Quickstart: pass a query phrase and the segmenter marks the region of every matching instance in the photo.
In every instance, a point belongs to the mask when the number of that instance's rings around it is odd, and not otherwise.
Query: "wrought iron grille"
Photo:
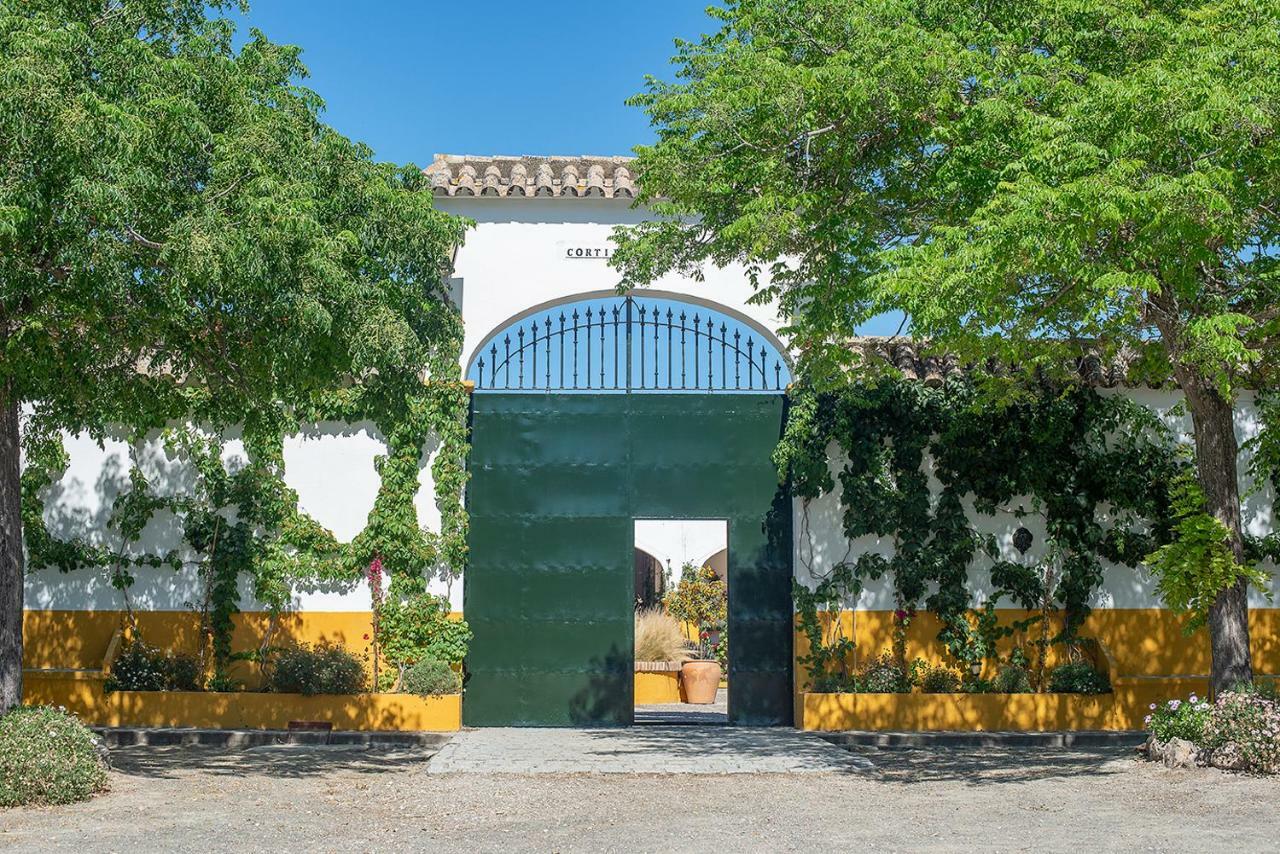
[[[479,391],[688,392],[782,392],[790,381],[790,372],[779,351],[758,332],[741,321],[710,309],[663,299],[645,300],[628,297],[617,300],[591,300],[558,306],[542,315],[526,318],[502,330],[486,342],[469,366],[467,376]]]

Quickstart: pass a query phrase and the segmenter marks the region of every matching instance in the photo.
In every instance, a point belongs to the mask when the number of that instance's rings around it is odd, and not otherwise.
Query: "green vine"
[[[467,390],[457,377],[462,335],[460,319],[451,307],[437,307],[427,377],[378,376],[300,401],[282,401],[269,410],[241,414],[238,425],[201,422],[217,410],[195,398],[182,427],[164,427],[163,411],[152,418],[170,454],[191,462],[195,488],[178,496],[156,495],[135,459],[146,432],[131,436],[129,486],[116,497],[106,526],[120,545],[113,549],[78,538],[63,540],[52,536],[44,520],[44,494],[66,471],[69,460],[54,419],[36,412],[25,429],[22,498],[24,533],[31,570],[108,570],[127,607],[134,566],[185,566],[177,550],[161,555],[138,553],[135,547],[155,514],[165,509],[181,520],[182,538],[201,580],[201,601],[192,603],[213,658],[214,684],[224,684],[226,666],[232,659],[233,618],[239,609],[241,579],[248,579],[254,598],[265,605],[273,627],[289,605],[295,585],[303,580],[358,583],[372,558],[380,557],[391,574],[391,594],[405,600],[425,591],[428,577],[458,578],[466,561],[466,516],[462,501],[467,450]],[[381,484],[364,530],[346,545],[298,508],[298,495],[284,483],[284,438],[308,422],[373,422],[385,437],[388,452],[375,461]],[[437,444],[431,467],[441,530],[428,532],[420,524],[415,504],[422,455],[433,437]],[[237,427],[242,433],[246,464],[232,471],[222,461],[226,441]],[[57,425],[75,431],[77,425]]]
[[[940,641],[954,659],[968,664],[996,657],[995,642],[1043,623],[1046,630],[1037,645],[1076,644],[1094,594],[1103,580],[1103,560],[1133,566],[1173,537],[1170,485],[1187,468],[1166,428],[1149,411],[1121,396],[1102,395],[1090,389],[1044,386],[1027,390],[1012,403],[993,405],[975,379],[952,379],[939,387],[890,377],[838,391],[820,393],[803,385],[793,388],[792,415],[774,457],[781,474],[790,478],[795,495],[807,501],[838,489],[850,552],[810,591],[796,590],[801,629],[811,635],[818,626],[809,612],[817,608],[838,609],[858,594],[866,580],[889,576],[898,611],[909,613],[921,605],[940,618]],[[1038,515],[1047,533],[1045,557],[1038,561],[1001,559],[994,537],[981,535],[970,522],[965,500],[982,516],[1004,511],[1019,519]],[[968,575],[980,557],[988,563],[993,590],[984,608],[975,610]],[[829,680],[838,675],[839,652],[816,651],[811,638],[811,673]],[[996,603],[1006,599],[1034,614],[1012,626],[995,625]],[[867,550],[853,558],[853,540],[870,535],[892,542],[890,558]],[[844,465],[833,478],[827,448],[834,442],[844,454]],[[1047,624],[1059,615],[1062,626],[1050,635]],[[928,461],[939,488],[930,489]]]

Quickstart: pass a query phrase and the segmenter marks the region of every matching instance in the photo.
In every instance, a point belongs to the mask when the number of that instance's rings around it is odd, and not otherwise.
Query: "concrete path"
[[[816,736],[786,728],[756,728],[652,725],[617,729],[487,728],[460,732],[430,760],[427,773],[534,774],[597,773],[620,774],[730,774],[851,772],[869,770],[872,763]]]

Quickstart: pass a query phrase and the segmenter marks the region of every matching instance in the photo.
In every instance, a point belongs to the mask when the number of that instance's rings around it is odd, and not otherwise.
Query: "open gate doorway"
[[[728,539],[729,724],[788,725],[793,724],[791,508],[770,458],[785,420],[785,362],[760,332],[735,316],[664,302],[627,299],[558,306],[545,316],[528,317],[494,335],[468,367],[477,392],[472,396],[471,477],[467,492],[470,556],[464,582],[464,610],[475,635],[468,658],[463,722],[469,726],[630,726],[634,720],[634,520],[639,519],[725,519]]]

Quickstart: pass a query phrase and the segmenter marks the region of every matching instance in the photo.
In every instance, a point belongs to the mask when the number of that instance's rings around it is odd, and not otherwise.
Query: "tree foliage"
[[[1190,631],[1203,627],[1208,621],[1211,608],[1220,591],[1242,576],[1270,598],[1267,573],[1254,563],[1240,564],[1225,544],[1227,537],[1222,522],[1204,512],[1204,494],[1192,475],[1184,471],[1172,483],[1172,514],[1175,524],[1175,538],[1148,555],[1146,560],[1156,578],[1159,593],[1172,610],[1190,616],[1185,628]]]
[[[648,91],[632,100],[648,112],[660,135],[657,145],[639,148],[643,200],[671,217],[623,232],[614,261],[632,284],[648,282],[668,269],[741,259],[771,275],[765,296],[779,296],[809,359],[846,360],[844,343],[857,323],[885,310],[905,309],[914,333],[966,355],[1006,355],[1055,367],[1061,352],[1049,342],[1090,337],[1116,347],[1147,341],[1163,311],[1184,342],[1179,357],[1225,386],[1269,353],[1280,328],[1276,244],[1280,182],[1280,7],[1254,0],[1080,0],[1073,2],[974,3],[969,0],[735,0],[717,13],[724,27],[696,43],[680,42],[675,83],[650,79]]]
[[[434,210],[419,169],[374,163],[369,148],[346,139],[319,121],[320,99],[296,82],[307,74],[296,47],[274,45],[256,31],[237,52],[230,21],[205,18],[204,4],[187,0],[6,0],[0,10],[0,379],[12,395],[68,422],[133,424],[186,414],[192,406],[215,421],[238,420],[263,403],[332,387],[339,376],[419,374],[426,365],[432,305],[443,299],[451,249],[462,237],[463,222]]]
[[[446,301],[445,282],[467,222],[434,210],[420,169],[373,162],[371,150],[321,123],[322,101],[299,83],[307,75],[298,48],[273,44],[256,30],[236,49],[233,25],[217,11],[244,4],[176,0],[0,0],[0,441],[0,559],[0,707],[19,698],[21,546],[16,509],[21,501],[29,546],[59,568],[114,563],[117,586],[128,587],[128,565],[115,556],[52,540],[39,522],[39,486],[60,468],[55,429],[87,430],[100,437],[110,424],[136,438],[176,422],[208,425],[216,435],[229,425],[243,424],[250,469],[239,476],[222,470],[215,447],[193,437],[183,445],[200,471],[201,499],[184,508],[185,537],[205,558],[220,604],[212,613],[223,659],[238,573],[251,569],[256,592],[275,602],[289,573],[336,557],[327,533],[296,511],[296,498],[283,486],[280,436],[301,419],[379,412],[390,436],[375,518],[347,557],[403,559],[402,571],[418,573],[441,552],[460,561],[462,510],[445,499],[443,539],[434,542],[417,526],[411,500],[427,430],[439,428],[447,445],[435,461],[445,495],[461,491],[464,446],[455,379],[458,320]],[[138,478],[112,514],[124,543],[159,505]],[[19,405],[26,410],[26,454],[37,463],[18,489],[16,442]],[[227,526],[222,511],[234,507],[241,521]],[[224,526],[236,536],[213,547]],[[152,564],[172,563],[172,556],[150,556]]]
[[[696,42],[678,42],[676,81],[651,80],[632,102],[648,112],[659,141],[639,150],[640,200],[664,216],[618,232],[614,263],[627,285],[644,284],[673,269],[695,274],[704,263],[745,262],[763,300],[776,300],[802,359],[800,374],[822,389],[874,369],[849,342],[860,323],[886,311],[901,311],[919,343],[980,364],[991,358],[1062,376],[1086,343],[1105,359],[1137,351],[1145,378],[1173,378],[1187,395],[1206,513],[1222,524],[1225,548],[1245,562],[1231,408],[1242,386],[1267,387],[1280,360],[1280,4],[1255,0],[1034,0],[992,3],[969,0],[729,0],[716,14],[722,28]],[[1227,577],[1210,614],[1217,688],[1251,678],[1245,580]]]

